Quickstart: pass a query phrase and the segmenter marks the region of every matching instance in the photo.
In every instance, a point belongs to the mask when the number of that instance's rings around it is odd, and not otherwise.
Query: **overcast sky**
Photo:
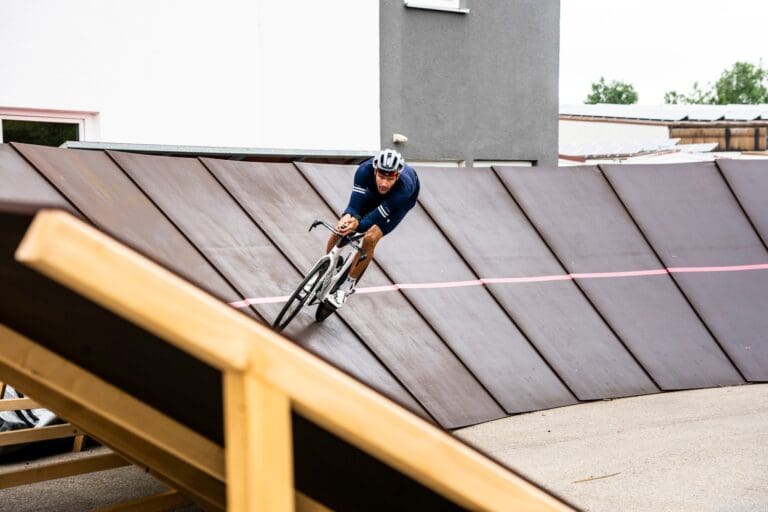
[[[768,67],[768,0],[561,0],[560,69],[560,103],[582,103],[591,91],[591,84],[603,76],[607,82],[618,80],[633,84],[640,104],[662,104],[664,93],[670,90],[688,93],[696,80],[702,87],[715,82],[723,71],[737,61],[746,61]]]

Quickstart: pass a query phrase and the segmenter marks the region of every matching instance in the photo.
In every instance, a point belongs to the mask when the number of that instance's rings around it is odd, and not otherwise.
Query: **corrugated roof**
[[[561,141],[559,148],[559,155],[591,157],[604,156],[626,156],[640,154],[650,152],[667,151],[675,149],[677,143],[681,139],[657,138],[652,139],[614,142],[610,141],[596,141],[588,143],[574,144]]]
[[[312,161],[353,164],[360,163],[374,155],[375,150],[327,150],[292,148],[286,149],[247,147],[229,147],[150,144],[78,141],[67,141],[61,145],[62,148],[104,151],[111,151],[133,152],[145,154],[155,154],[167,156],[204,156],[237,160],[276,161]]]
[[[607,104],[562,104],[559,109],[561,116],[570,116],[623,119],[632,119],[650,121],[716,121],[720,120],[731,121],[743,121],[768,120],[768,104],[748,105],[633,105]]]

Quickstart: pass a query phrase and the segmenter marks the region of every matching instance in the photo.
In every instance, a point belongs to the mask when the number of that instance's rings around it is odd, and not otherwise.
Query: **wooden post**
[[[224,375],[225,443],[227,482],[227,505],[230,512],[259,511],[265,510],[281,512],[293,511],[295,502],[293,483],[292,442],[290,410],[290,402],[286,394],[267,385],[248,373],[228,372]]]
[[[85,436],[86,435],[76,435],[73,442],[72,452],[81,452],[84,446]]]

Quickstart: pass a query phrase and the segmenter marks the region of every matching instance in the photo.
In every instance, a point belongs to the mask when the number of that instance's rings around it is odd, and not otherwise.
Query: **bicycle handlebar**
[[[340,238],[340,246],[348,244],[360,253],[361,260],[367,256],[358,242],[358,240],[364,237],[364,233],[355,233],[345,236],[338,232],[334,226],[322,220],[315,219],[308,230],[311,231],[317,226],[321,225],[333,233]]]
[[[335,227],[325,221],[316,219],[312,223],[308,231],[312,231],[316,226],[321,225],[325,227],[332,232],[338,236],[341,236],[335,228]]]
[[[310,227],[309,230],[310,231],[319,225],[321,225],[326,228],[333,233],[341,238],[347,238],[351,241],[355,241],[363,237],[365,233],[354,233],[350,235],[343,235],[332,225],[322,220],[315,220]]]

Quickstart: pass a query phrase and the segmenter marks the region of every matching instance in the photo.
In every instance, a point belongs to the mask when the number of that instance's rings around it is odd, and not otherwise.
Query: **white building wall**
[[[84,140],[129,143],[314,149],[368,150],[379,146],[379,58],[378,3],[371,0],[300,1],[296,0],[160,0],[105,1],[101,0],[0,0],[0,110],[50,116],[65,110],[68,117],[86,117]]]

